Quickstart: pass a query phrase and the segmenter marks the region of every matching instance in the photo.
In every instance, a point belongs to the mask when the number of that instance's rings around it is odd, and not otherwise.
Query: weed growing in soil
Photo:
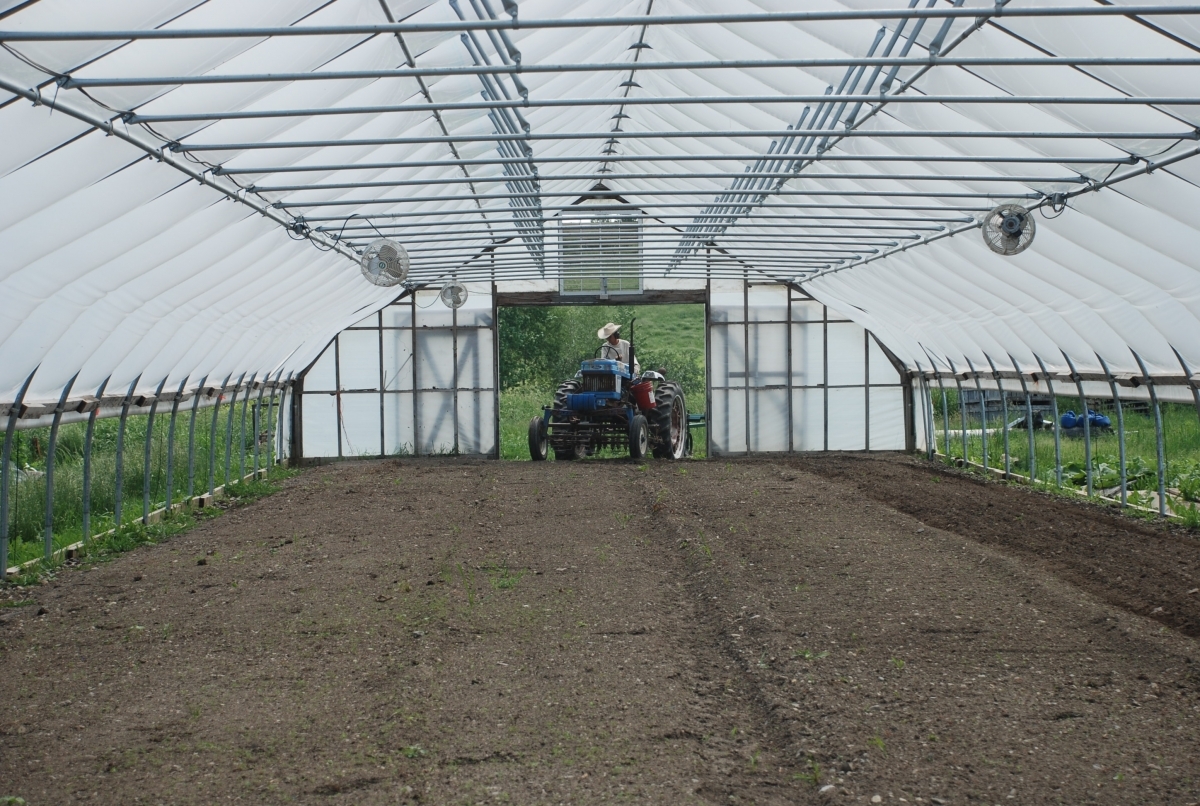
[[[868,740],[868,744],[880,751],[880,754],[887,755],[886,745],[884,739],[879,735],[877,734],[869,739]]]
[[[809,758],[809,771],[794,774],[792,779],[803,781],[808,783],[815,788],[821,785],[823,778],[823,772],[820,765],[814,758]]]
[[[904,660],[897,658],[892,657],[889,662],[898,670],[903,670],[906,664]]]
[[[824,651],[817,653],[807,649],[793,650],[793,657],[809,661],[819,660],[828,657],[830,651]]]
[[[520,571],[514,572],[505,566],[489,565],[483,567],[483,571],[487,574],[493,587],[498,590],[507,590],[515,588],[524,573]]]

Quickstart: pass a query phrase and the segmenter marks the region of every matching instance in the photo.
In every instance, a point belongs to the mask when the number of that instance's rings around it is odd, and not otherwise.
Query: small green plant
[[[632,518],[632,513],[616,512],[618,513],[614,513],[614,517],[621,529],[625,529]]]
[[[14,796],[0,796],[0,806],[25,806],[26,802],[23,798]]]
[[[818,653],[808,649],[793,650],[793,657],[808,661],[813,661],[823,659],[829,656],[829,651],[823,651]]]
[[[525,574],[522,572],[515,572],[504,566],[488,565],[483,570],[488,576],[493,587],[498,590],[509,590],[516,587],[521,578]]]
[[[404,748],[402,752],[406,758],[413,759],[424,757],[426,754],[425,750],[419,745],[412,745]]]
[[[792,779],[803,781],[808,783],[815,788],[820,787],[823,777],[823,773],[820,765],[815,759],[810,757],[809,760],[809,768],[807,772],[802,772],[794,774]]]
[[[905,661],[901,659],[893,657],[889,662],[898,670],[903,670],[906,665]]]
[[[757,770],[759,764],[759,760],[761,755],[761,751],[756,751],[751,754],[749,762],[749,767],[751,771]]]
[[[867,743],[871,746],[879,750],[881,754],[886,755],[887,753],[885,741],[880,735],[877,734],[870,738]]]

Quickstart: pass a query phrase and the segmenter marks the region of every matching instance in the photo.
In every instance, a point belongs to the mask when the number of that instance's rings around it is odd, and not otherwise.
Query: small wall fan
[[[983,240],[994,253],[1006,256],[1016,255],[1025,250],[1033,241],[1036,231],[1036,227],[1033,215],[1027,209],[1015,204],[1003,204],[996,207],[985,216],[982,225]]]
[[[381,238],[370,243],[362,253],[360,260],[361,269],[364,276],[369,282],[378,286],[389,287],[403,282],[409,274],[410,261],[405,248],[391,239]]]
[[[460,308],[466,301],[468,297],[468,290],[464,285],[456,280],[452,280],[445,283],[439,292],[439,297],[444,304],[448,307],[454,309]]]

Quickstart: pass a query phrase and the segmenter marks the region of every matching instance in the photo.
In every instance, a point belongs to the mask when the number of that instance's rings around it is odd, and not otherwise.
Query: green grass
[[[165,513],[160,521],[145,525],[138,520],[128,521],[118,528],[92,540],[79,549],[75,560],[85,565],[106,561],[120,554],[140,546],[159,543],[175,535],[188,531],[198,523],[221,515],[222,507],[200,510],[176,509]],[[226,508],[244,505],[277,491],[282,480],[295,475],[298,471],[277,466],[269,469],[267,479],[256,479],[228,485],[222,506]],[[43,561],[30,566],[11,581],[17,586],[37,584],[62,566],[63,560],[60,554],[47,563]],[[39,543],[30,557],[9,559],[14,564],[42,556]]]
[[[11,466],[36,472],[13,473],[10,481],[9,566],[42,556],[46,489],[45,476],[50,428],[14,432]],[[87,423],[61,425],[55,449],[53,517],[53,546],[55,551],[83,539],[83,456]],[[91,453],[90,530],[94,535],[115,527],[118,418],[109,418],[96,421]],[[225,448],[230,408],[228,404],[196,412],[193,494],[206,493],[209,487],[210,458],[215,458],[213,487],[225,484]],[[145,450],[148,416],[138,415],[127,419],[123,443],[122,522],[141,519],[145,480]],[[168,497],[166,467],[170,410],[168,405],[158,412],[154,420],[150,456],[150,510],[162,507]],[[188,433],[190,410],[182,406],[175,425],[171,501],[180,502],[188,496]],[[242,463],[247,473],[253,470],[253,413],[248,411],[245,434],[241,428],[241,400],[234,405],[230,444],[230,481],[238,477]],[[273,458],[274,438],[259,447],[259,468],[268,467]],[[214,455],[209,453],[213,411],[218,415]],[[279,409],[273,408],[272,425],[277,423]]]
[[[1164,403],[1162,407],[1164,452],[1167,463],[1167,487],[1179,488],[1188,500],[1200,499],[1200,420],[1194,407],[1188,404]],[[1130,490],[1157,490],[1156,440],[1153,414],[1128,412],[1124,414],[1127,475]],[[1119,444],[1115,415],[1107,411],[1113,422],[1112,433],[1092,435],[1093,482],[1096,490],[1110,488],[1119,484],[1118,467]],[[1084,488],[1086,484],[1084,439],[1064,436],[1060,439],[1064,486]],[[1037,479],[1048,484],[1056,484],[1054,437],[1052,431],[1036,431],[1034,435],[1034,466]],[[1029,472],[1028,437],[1026,430],[1013,428],[1008,432],[1012,471],[1026,476]],[[980,431],[980,417],[967,417],[966,457],[972,462],[983,463],[983,441]],[[991,433],[987,437],[988,467],[1004,469],[1003,433]],[[949,417],[950,456],[963,457],[960,416],[952,410]],[[935,423],[938,451],[946,451],[939,396],[935,390]],[[1060,413],[1080,408],[1078,399],[1058,398]],[[1003,417],[989,415],[988,428],[999,429],[1003,426]],[[1009,406],[1009,422],[1023,416],[1023,407]]]

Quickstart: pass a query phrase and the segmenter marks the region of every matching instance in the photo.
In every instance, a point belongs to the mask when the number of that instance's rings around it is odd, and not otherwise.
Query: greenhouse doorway
[[[608,296],[545,292],[498,293],[497,337],[499,348],[499,416],[498,439],[501,459],[527,461],[530,457],[527,439],[529,420],[542,413],[542,407],[550,403],[560,382],[575,375],[581,360],[594,357],[600,343],[596,334],[608,322],[622,324],[622,337],[628,337],[632,321],[635,348],[641,368],[657,370],[683,386],[689,413],[698,414],[706,410],[707,387],[706,294],[703,289],[632,293]],[[694,457],[705,457],[707,440],[703,427],[693,429]]]

